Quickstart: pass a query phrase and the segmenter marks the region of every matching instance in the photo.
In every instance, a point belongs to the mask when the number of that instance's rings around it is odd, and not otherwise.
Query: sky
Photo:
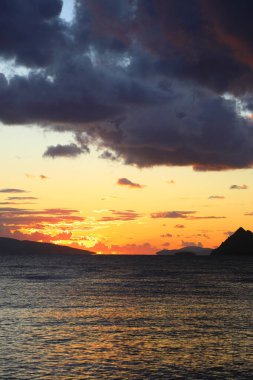
[[[0,188],[0,236],[54,243],[92,250],[102,254],[153,254],[162,249],[173,249],[191,245],[213,248],[217,246],[238,228],[252,229],[253,213],[253,50],[252,1],[225,0],[65,0],[0,0],[0,163],[1,167]]]

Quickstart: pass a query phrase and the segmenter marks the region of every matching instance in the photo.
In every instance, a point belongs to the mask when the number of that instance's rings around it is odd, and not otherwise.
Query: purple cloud
[[[118,178],[117,184],[121,186],[126,186],[130,188],[135,188],[140,189],[144,187],[144,185],[141,185],[137,183],[135,183],[126,178],[120,178],[119,180]]]

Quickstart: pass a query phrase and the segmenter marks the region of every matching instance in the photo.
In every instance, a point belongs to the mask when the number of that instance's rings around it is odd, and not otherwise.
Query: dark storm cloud
[[[0,120],[6,124],[34,124],[59,131],[72,131],[76,139],[76,144],[50,146],[44,156],[55,157],[59,156],[74,157],[83,153],[89,144],[97,145],[102,158],[121,161],[141,167],[151,167],[155,165],[191,166],[198,171],[253,167],[253,120],[242,116],[238,109],[247,108],[250,114],[253,110],[253,50],[252,46],[253,28],[251,20],[252,2],[248,0],[241,1],[195,0],[76,0],[76,16],[72,24],[64,23],[59,17],[62,5],[61,0],[2,0],[0,6],[0,57],[11,58],[31,69],[35,67],[41,70],[32,70],[25,76],[17,75],[7,80],[2,74],[0,78]],[[79,142],[85,139],[85,144]]]
[[[30,66],[45,66],[52,60],[56,53],[57,49],[61,49],[66,43],[66,37],[64,24],[59,18],[62,7],[62,0],[28,0],[24,1],[20,0],[1,0],[0,5],[0,52],[2,57],[7,58],[14,58],[18,62]]]

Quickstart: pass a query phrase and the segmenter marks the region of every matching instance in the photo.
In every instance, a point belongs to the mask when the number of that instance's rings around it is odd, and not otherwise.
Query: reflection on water
[[[45,255],[41,257],[0,258],[0,379],[9,379],[173,379],[250,379],[253,371],[252,316],[253,262],[219,261],[208,258],[181,259],[170,257],[68,257],[54,257]]]

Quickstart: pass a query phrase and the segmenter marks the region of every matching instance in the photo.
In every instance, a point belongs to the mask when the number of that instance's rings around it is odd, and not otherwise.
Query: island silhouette
[[[249,256],[253,257],[253,234],[251,231],[243,229],[241,226],[235,233],[230,236],[223,242],[222,242],[220,246],[212,251],[210,255],[220,257],[227,256]]]
[[[66,246],[58,245],[50,243],[46,243],[24,240],[19,240],[11,238],[0,237],[0,255],[5,255],[16,254],[20,255],[33,254],[66,254],[91,255],[96,253],[94,252],[70,247]]]
[[[212,249],[210,248],[205,248],[197,246],[188,246],[178,249],[164,249],[160,251],[157,252],[156,255],[171,256],[190,257],[200,255],[208,255],[211,253]]]

